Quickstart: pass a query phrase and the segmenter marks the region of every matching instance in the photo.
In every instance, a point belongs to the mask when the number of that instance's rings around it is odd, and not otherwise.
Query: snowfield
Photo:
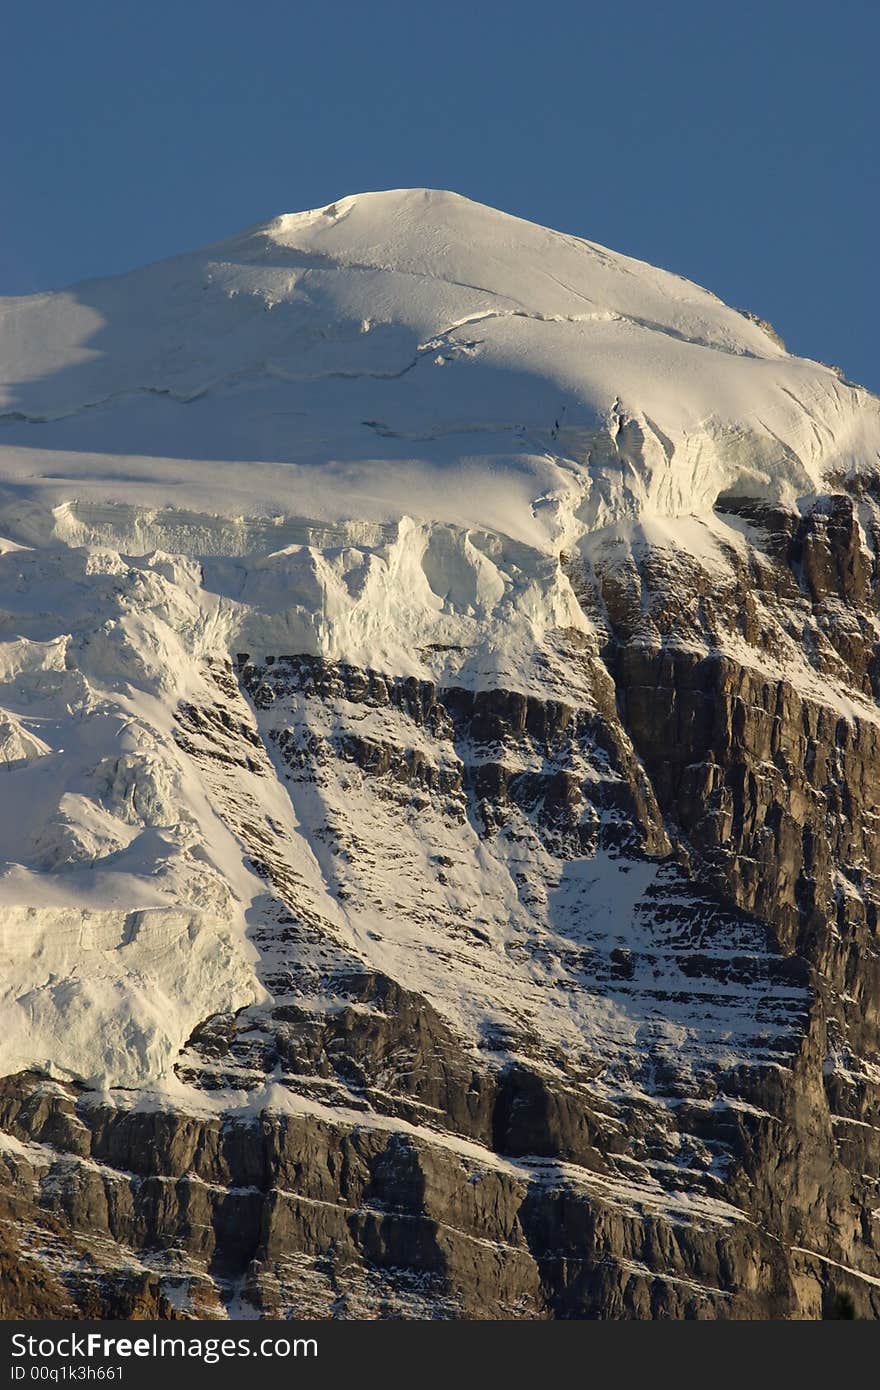
[[[266,892],[238,823],[268,827],[334,945],[424,993],[470,1042],[514,1021],[563,1046],[605,1048],[610,1067],[637,1068],[646,1028],[684,1068],[773,1050],[748,989],[694,1004],[669,950],[645,939],[647,900],[684,892],[659,868],[642,863],[634,874],[601,855],[570,861],[523,836],[515,847],[481,840],[466,816],[454,832],[407,803],[377,808],[359,773],[338,767],[321,788],[291,785],[271,751],[279,721],[231,694],[219,702],[253,756],[209,775],[176,726],[180,706],[218,704],[211,663],[298,653],[465,690],[502,689],[591,704],[596,695],[567,651],[594,652],[597,635],[571,584],[572,563],[622,556],[646,538],[709,569],[743,544],[741,533],[711,512],[725,492],[797,504],[834,476],[876,464],[880,454],[880,401],[824,365],[790,356],[770,330],[682,278],[446,193],[419,189],[358,195],[314,211],[283,216],[220,244],[124,276],[0,303],[0,1002],[0,1070],[35,1067],[102,1086],[142,1086],[167,1079],[194,1027],[210,1015],[260,1007],[267,997],[266,963],[255,943]],[[607,936],[660,955],[650,969],[679,999],[645,1023],[625,990],[593,995],[568,957]],[[342,705],[309,716],[305,698],[282,712],[295,736],[335,736],[367,716]],[[343,882],[323,836],[332,821],[374,836]],[[459,868],[453,886],[437,888],[437,848]],[[762,947],[749,937],[739,949],[758,960]],[[426,740],[424,758],[447,756]]]

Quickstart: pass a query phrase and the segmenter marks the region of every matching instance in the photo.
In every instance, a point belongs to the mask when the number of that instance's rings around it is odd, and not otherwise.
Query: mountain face
[[[2,1316],[600,1318],[880,1316],[880,402],[835,369],[791,356],[769,326],[674,275],[447,194],[416,190],[354,196],[124,277],[0,303],[0,1250]]]

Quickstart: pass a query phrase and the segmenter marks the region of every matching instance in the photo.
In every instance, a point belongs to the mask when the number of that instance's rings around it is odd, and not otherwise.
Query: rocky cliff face
[[[5,1315],[57,1315],[447,1317],[821,1317],[850,1301],[863,1317],[880,1314],[880,1040],[878,1036],[878,835],[877,503],[866,488],[822,497],[805,515],[727,497],[699,554],[637,532],[592,540],[564,563],[597,640],[563,629],[532,687],[472,689],[292,652],[209,660],[202,699],[179,702],[174,737],[265,890],[249,914],[263,1000],[201,1021],[176,1064],[178,1096],[93,1089],[23,1072],[1,1083]],[[310,833],[324,882],[347,916],[333,918],[291,853],[291,828],[266,820],[259,788],[280,779]]]

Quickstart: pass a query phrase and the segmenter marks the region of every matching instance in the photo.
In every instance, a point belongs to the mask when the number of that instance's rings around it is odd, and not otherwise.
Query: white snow
[[[875,462],[880,448],[880,404],[827,367],[790,356],[760,326],[688,281],[589,243],[530,224],[449,193],[418,189],[354,196],[313,212],[283,216],[215,246],[114,279],[89,282],[63,292],[0,301],[0,477],[0,526],[14,539],[112,537],[127,531],[119,504],[160,513],[138,522],[141,551],[168,544],[178,511],[177,531],[205,530],[215,512],[228,520],[214,543],[249,553],[263,548],[239,519],[397,522],[402,515],[498,531],[550,550],[581,532],[625,515],[700,513],[727,488],[791,498],[813,491],[825,473]],[[211,549],[204,536],[190,535],[193,552]]]

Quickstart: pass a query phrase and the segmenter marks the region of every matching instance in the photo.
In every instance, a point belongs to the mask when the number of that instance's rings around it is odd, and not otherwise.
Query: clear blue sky
[[[685,273],[735,304],[769,317],[794,350],[842,365],[851,376],[878,390],[878,70],[880,7],[875,0],[656,1],[522,0],[301,2],[294,0],[30,0],[4,6],[0,33],[0,293],[21,293],[111,273],[209,242],[283,211],[322,205],[345,193],[399,186],[444,187]]]

